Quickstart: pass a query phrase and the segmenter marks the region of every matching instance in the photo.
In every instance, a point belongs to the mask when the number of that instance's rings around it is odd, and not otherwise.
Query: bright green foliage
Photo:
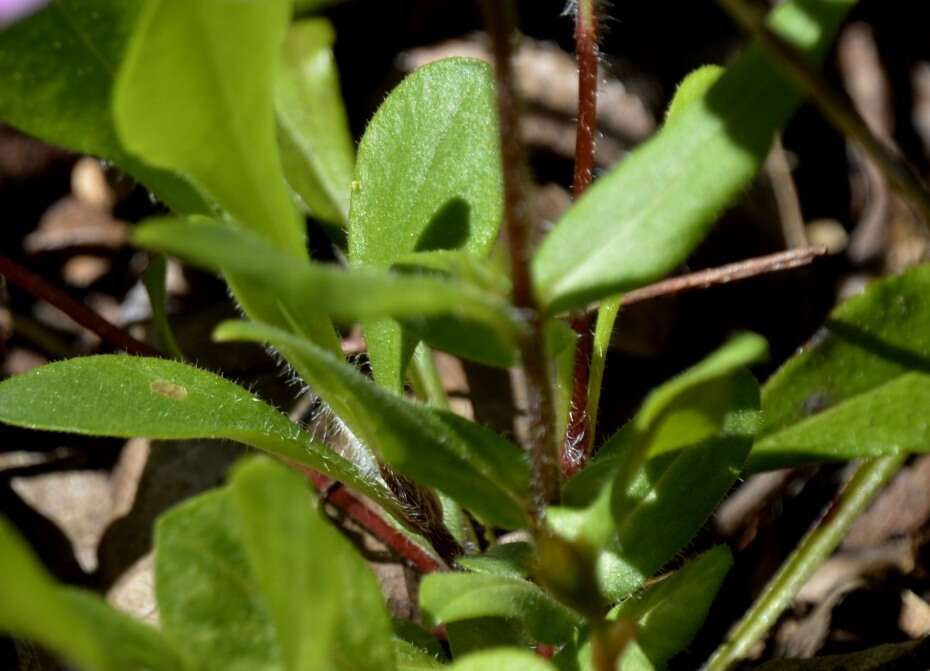
[[[864,458],[911,451],[926,452],[930,447],[930,310],[930,264],[911,269],[902,276],[876,282],[863,295],[853,298],[837,308],[811,343],[772,377],[763,390],[764,424],[750,458],[751,469],[775,468],[804,461]]]
[[[564,215],[537,251],[533,269],[540,301],[553,313],[566,310],[654,281],[678,266],[695,247],[724,208],[738,196],[758,170],[767,153],[774,134],[797,106],[800,95],[756,45],[735,62],[708,92],[683,110],[679,118],[626,158],[615,170],[595,182],[581,200]],[[772,14],[770,25],[814,61],[822,57],[840,23],[856,0],[797,0],[779,6]]]
[[[230,489],[249,563],[275,625],[286,668],[292,671],[308,669],[343,669],[347,671],[389,671],[394,665],[391,626],[378,582],[354,547],[325,519],[311,510],[312,503],[305,479],[268,460],[254,460],[241,467],[233,477]]]
[[[292,9],[290,0],[265,0],[261,2],[230,2],[226,0],[147,0],[119,72],[114,92],[113,112],[117,131],[125,147],[151,164],[186,175],[238,222],[257,231],[274,244],[298,258],[306,257],[303,224],[298,218],[283,176],[276,138],[274,92],[279,56]]]
[[[315,391],[325,401],[340,397],[344,405],[348,399],[355,411],[352,420],[343,418],[360,439],[390,465],[420,482],[432,486],[445,493],[489,523],[506,528],[518,528],[526,522],[525,510],[528,485],[528,472],[520,450],[488,429],[453,415],[402,398],[379,387],[353,367],[310,343],[268,326],[243,322],[227,322],[219,327],[216,336],[219,340],[244,340],[270,343],[299,353],[303,365],[309,367],[308,376],[318,381]]]
[[[434,573],[424,577],[420,587],[420,605],[423,612],[434,624],[444,624],[483,618],[500,618],[517,621],[536,641],[555,644],[564,643],[570,638],[574,629],[581,621],[580,616],[546,594],[540,587],[526,580],[506,576],[469,573]]]
[[[200,661],[200,669],[288,669],[393,669],[393,653],[389,620],[375,580],[351,545],[313,511],[311,497],[297,475],[269,462],[254,461],[238,469],[228,488],[205,494],[176,508],[160,520],[156,530],[156,590],[164,631]],[[292,540],[296,542],[285,552],[283,546]]]
[[[723,67],[716,65],[705,65],[688,74],[679,85],[666,113],[666,124],[674,123],[688,107],[704,98],[712,87],[723,75],[727,71]]]
[[[531,572],[535,555],[532,545],[521,542],[496,544],[483,554],[459,558],[459,564],[467,569],[478,573],[516,578],[526,578]]]
[[[343,226],[348,224],[349,196],[354,167],[354,147],[340,93],[338,77],[332,51],[334,32],[328,21],[321,19],[307,19],[294,24],[287,33],[275,95],[279,126],[279,141],[283,163],[287,179],[314,217]]]
[[[388,317],[406,320],[422,328],[429,338],[431,317],[450,316],[457,320],[459,338],[468,341],[490,331],[502,348],[509,352],[523,325],[515,311],[503,298],[462,282],[435,275],[401,275],[380,269],[357,267],[342,269],[332,265],[301,261],[282,253],[250,232],[201,219],[195,222],[168,219],[148,221],[135,230],[134,241],[141,246],[180,256],[196,265],[228,273],[247,280],[250,285],[279,300],[286,298],[293,311],[322,313],[344,323]]]
[[[116,73],[142,6],[142,0],[94,0],[92,7],[79,0],[56,0],[37,14],[0,31],[0,119],[47,142],[112,161],[141,181],[174,208],[184,211],[202,211],[205,207],[202,200],[191,187],[173,174],[151,168],[129,154],[115,133],[110,112],[110,96]]]
[[[109,608],[96,595],[63,589],[56,585],[26,544],[4,519],[0,517],[0,631],[36,641],[88,671],[122,671],[129,668],[144,667],[153,671],[184,671],[189,666],[157,631]]]
[[[654,668],[663,668],[670,658],[687,647],[699,629],[732,563],[732,555],[725,546],[719,546],[684,564],[681,569],[640,594],[632,595],[609,613],[608,620],[629,619],[637,624],[637,637],[635,643],[625,655],[619,668],[623,671],[647,671]],[[580,639],[565,646],[553,660],[560,671],[592,671],[591,646],[585,633]]]
[[[553,671],[554,667],[543,659],[527,651],[507,648],[498,648],[469,655],[450,666],[448,671]]]
[[[392,500],[382,486],[349,462],[316,441],[283,415],[238,386],[214,374],[175,361],[116,355],[100,355],[57,362],[0,382],[0,421],[30,428],[119,437],[143,437],[165,440],[207,438],[235,440],[321,471],[360,490],[388,506]]]
[[[570,507],[550,509],[550,523],[558,533],[572,539],[579,539],[601,550],[597,562],[598,583],[606,597],[616,600],[629,594],[670,560],[696,534],[721,499],[738,478],[759,424],[759,387],[743,366],[758,360],[765,351],[764,341],[750,334],[738,337],[696,366],[654,391],[634,420],[603,447],[597,459],[565,485],[565,501]],[[674,452],[655,450],[656,418],[665,417],[669,425],[660,432],[678,447]]]
[[[394,90],[370,122],[360,146],[351,202],[349,234],[349,257],[353,265],[387,268],[413,252],[460,248],[484,256],[497,237],[502,207],[502,189],[492,77],[488,65],[480,61],[456,58],[433,63],[412,74]],[[366,340],[376,381],[397,392],[402,388],[405,367],[416,343],[412,336],[404,336],[399,324],[389,321],[373,321],[364,323]]]
[[[395,649],[396,666],[398,671],[429,671],[433,669],[441,669],[446,667],[432,655],[404,640],[395,639],[394,645]]]

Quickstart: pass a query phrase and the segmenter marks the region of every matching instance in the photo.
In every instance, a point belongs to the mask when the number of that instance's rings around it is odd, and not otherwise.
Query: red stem
[[[590,185],[593,179],[597,122],[597,99],[599,68],[599,58],[597,24],[597,0],[579,0],[576,16],[576,54],[579,72],[578,89],[578,114],[573,189],[573,198],[578,199]],[[563,475],[569,477],[583,468],[589,456],[592,439],[591,423],[597,419],[588,417],[588,392],[591,354],[593,345],[593,333],[590,314],[582,313],[572,318],[571,325],[578,336],[575,352],[570,412],[560,455],[560,462]]]
[[[528,450],[530,455],[534,514],[540,517],[546,504],[558,501],[560,485],[558,450],[553,429],[554,407],[545,342],[544,325],[539,312],[531,276],[531,235],[534,223],[528,170],[520,134],[519,105],[512,65],[513,46],[517,37],[513,0],[484,0],[483,5],[494,58],[505,196],[504,222],[513,284],[513,302],[523,311],[529,327],[528,335],[520,341],[521,361],[526,381],[528,426]]]
[[[33,296],[46,302],[57,308],[75,322],[93,333],[110,346],[133,354],[154,357],[162,356],[159,351],[145,343],[136,339],[124,330],[111,323],[81,302],[49,283],[40,276],[24,268],[8,257],[0,256],[0,274]]]

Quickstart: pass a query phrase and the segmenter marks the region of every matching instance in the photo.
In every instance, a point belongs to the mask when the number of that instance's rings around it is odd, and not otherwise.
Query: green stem
[[[426,344],[420,343],[415,350],[413,360],[413,366],[411,370],[411,381],[416,392],[432,406],[445,410],[449,410],[449,401],[431,350]]]
[[[592,438],[596,432],[600,400],[607,355],[614,327],[622,301],[622,295],[604,302],[599,309],[596,322],[590,367],[587,398],[587,410]]]
[[[894,455],[871,460],[861,464],[825,517],[825,523],[811,530],[773,578],[745,616],[730,632],[726,640],[715,652],[703,671],[726,671],[733,664],[746,656],[754,645],[762,639],[813,573],[832,553],[846,535],[855,520],[884,486],[901,469],[907,455]]]

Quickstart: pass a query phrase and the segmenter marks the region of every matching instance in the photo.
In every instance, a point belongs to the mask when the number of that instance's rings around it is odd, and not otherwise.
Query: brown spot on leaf
[[[182,400],[186,398],[188,394],[187,388],[181,385],[176,384],[164,379],[156,379],[149,385],[152,392],[173,400]]]

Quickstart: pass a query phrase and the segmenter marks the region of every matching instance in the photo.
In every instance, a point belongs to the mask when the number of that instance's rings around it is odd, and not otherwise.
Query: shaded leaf
[[[280,52],[291,16],[292,0],[264,0],[260,2],[229,2],[225,0],[147,0],[119,71],[114,91],[113,113],[117,131],[125,147],[148,163],[186,175],[237,221],[257,231],[278,247],[299,258],[306,257],[303,224],[297,216],[283,174],[276,139],[274,88]]]
[[[924,452],[930,449],[930,422],[927,411],[930,400],[930,264],[914,268],[903,275],[874,283],[862,294],[838,307],[808,347],[791,359],[768,381],[763,390],[764,423],[748,463],[753,470],[781,467],[816,460],[856,459],[911,451]]]
[[[295,671],[307,669],[331,669],[387,671],[395,667],[391,625],[377,580],[352,544],[316,512],[305,479],[267,459],[254,459],[241,466],[232,477],[230,490],[249,564],[275,625],[286,668]]]
[[[469,555],[459,558],[458,562],[462,567],[477,573],[518,578],[525,578],[530,574],[535,557],[535,550],[531,544],[522,542],[514,542],[512,543],[501,543],[494,546],[485,553],[478,555]]]
[[[290,184],[300,196],[313,217],[344,226],[348,223],[349,194],[354,170],[354,146],[340,92],[338,74],[332,51],[335,36],[331,24],[323,19],[306,19],[293,24],[286,37],[275,94],[279,126],[279,140],[285,173]]]
[[[483,618],[502,618],[515,621],[525,628],[534,639],[540,642],[559,644],[568,640],[581,619],[579,615],[553,599],[533,583],[526,580],[498,575],[486,575],[471,573],[434,573],[424,577],[420,589],[420,605],[424,615],[437,625]]]
[[[414,251],[462,249],[485,255],[497,237],[502,209],[502,188],[493,86],[489,65],[477,60],[454,58],[435,62],[412,73],[395,89],[373,117],[360,144],[350,214],[349,237],[349,258],[353,265],[387,268]],[[397,392],[402,388],[405,367],[416,343],[412,335],[405,339],[397,322],[375,321],[365,323],[365,335],[376,381]]]
[[[528,489],[528,469],[520,449],[487,429],[457,417],[400,397],[379,387],[351,366],[314,345],[275,328],[255,323],[227,322],[218,327],[215,337],[220,340],[241,340],[270,343],[299,353],[301,364],[309,368],[307,376],[319,382],[314,391],[326,402],[334,399],[353,408],[352,419],[343,418],[362,441],[377,452],[385,462],[421,483],[431,486],[445,493],[489,523],[506,528],[518,528],[526,522],[525,505]]]
[[[0,32],[0,119],[25,132],[52,144],[112,161],[143,183],[173,208],[185,212],[203,211],[207,206],[193,188],[173,174],[152,168],[130,155],[116,135],[110,111],[111,93],[115,76],[143,4],[142,0],[95,0],[92,7],[79,0],[55,0],[42,11]]]
[[[167,315],[167,302],[168,298],[166,288],[167,264],[164,255],[156,255],[150,261],[142,277],[148,296],[151,309],[151,319],[153,332],[160,348],[168,353],[174,358],[181,360],[185,358],[174,336]]]
[[[748,49],[705,94],[686,108],[677,119],[632,153],[612,172],[598,180],[562,218],[541,245],[534,260],[533,270],[540,302],[552,312],[568,310],[654,281],[677,267],[696,246],[725,207],[739,195],[759,169],[767,153],[776,130],[788,120],[801,96],[756,44]],[[795,0],[779,6],[772,14],[768,25],[815,62],[821,59],[841,21],[857,0]]]
[[[0,382],[0,421],[28,428],[117,437],[142,437],[165,440],[207,438],[235,440],[320,471],[371,497],[391,511],[397,510],[394,500],[382,485],[348,461],[313,439],[285,416],[238,386],[214,374],[175,361],[118,355],[101,355],[56,362]]]
[[[98,671],[121,671],[127,668],[144,667],[153,671],[180,671],[189,667],[186,662],[156,630],[110,608],[98,596],[74,590],[66,590],[55,584],[31,550],[4,518],[0,517],[0,631],[37,642],[84,669]]]

